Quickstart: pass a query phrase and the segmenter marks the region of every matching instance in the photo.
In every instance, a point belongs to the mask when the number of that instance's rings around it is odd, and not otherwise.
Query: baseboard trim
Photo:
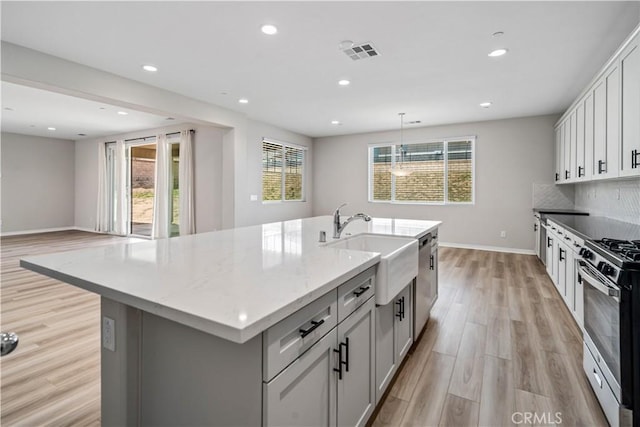
[[[98,234],[105,234],[107,233],[98,232],[92,229],[85,228],[81,227],[71,226],[66,227],[61,227],[40,229],[26,230],[21,231],[5,232],[0,233],[0,237],[5,237],[25,235],[46,233],[64,231],[69,231],[74,230],[88,232]]]
[[[487,251],[509,253],[529,255],[535,255],[535,251],[531,250],[515,248],[500,247],[492,246],[479,245],[469,244],[456,243],[442,242],[438,242],[439,246],[446,247],[466,249],[470,249]]]

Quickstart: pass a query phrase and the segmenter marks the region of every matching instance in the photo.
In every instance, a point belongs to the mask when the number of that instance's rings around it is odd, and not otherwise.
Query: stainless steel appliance
[[[438,296],[438,238],[437,231],[427,234],[419,239],[419,268],[418,275],[415,282],[414,315],[414,337],[418,337],[428,320],[430,311]]]
[[[606,238],[595,240],[588,240],[580,253],[582,258],[579,262],[579,279],[584,286],[584,350],[583,367],[595,392],[609,422],[613,426],[640,426],[640,240],[632,241]],[[613,235],[640,239],[640,226],[625,225],[623,230]],[[609,227],[617,222],[608,220]]]

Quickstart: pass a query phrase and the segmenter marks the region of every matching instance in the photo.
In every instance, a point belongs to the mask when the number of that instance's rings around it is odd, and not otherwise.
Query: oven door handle
[[[611,287],[601,283],[598,279],[594,277],[590,274],[585,266],[581,264],[579,268],[579,273],[583,280],[596,289],[606,295],[612,297],[615,301],[619,302],[620,292],[618,288]]]

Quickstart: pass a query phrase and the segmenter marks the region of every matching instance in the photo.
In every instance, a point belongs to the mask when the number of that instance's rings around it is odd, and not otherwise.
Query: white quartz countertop
[[[379,262],[380,254],[327,247],[318,243],[319,230],[327,231],[327,242],[332,240],[332,216],[321,216],[172,238],[132,243],[121,243],[98,248],[22,258],[21,266],[101,295],[114,300],[238,343],[245,342],[347,280]],[[354,221],[343,231],[343,237],[364,232],[418,238],[439,227],[439,221],[374,218],[371,222]]]

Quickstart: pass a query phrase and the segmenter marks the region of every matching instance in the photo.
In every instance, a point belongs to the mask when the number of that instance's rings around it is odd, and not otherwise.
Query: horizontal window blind
[[[262,151],[263,156],[262,165],[262,179],[263,201],[302,201],[304,198],[304,175],[305,149],[300,147],[291,146],[266,140],[263,140]]]
[[[473,203],[473,138],[454,141],[447,140],[419,143],[378,145],[370,147],[369,166],[369,200],[405,203]],[[402,169],[405,173],[396,175],[392,174],[393,168]]]

